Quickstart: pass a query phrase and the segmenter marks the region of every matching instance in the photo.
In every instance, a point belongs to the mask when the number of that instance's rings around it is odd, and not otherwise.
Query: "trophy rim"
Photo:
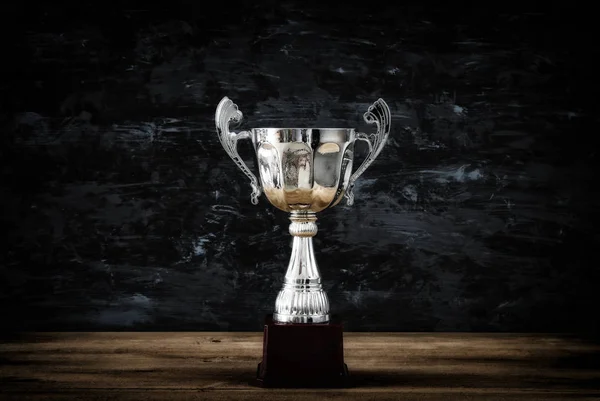
[[[357,129],[356,128],[326,127],[260,127],[256,128],[252,128],[252,130],[307,130],[334,130],[338,131],[342,130],[347,131],[354,131]]]

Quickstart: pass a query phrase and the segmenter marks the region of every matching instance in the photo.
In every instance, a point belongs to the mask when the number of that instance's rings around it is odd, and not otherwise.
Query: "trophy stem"
[[[315,259],[312,239],[317,233],[316,216],[315,212],[293,211],[290,217],[291,223],[289,229],[290,234],[294,237],[291,257],[285,277],[283,288],[279,293],[276,302],[273,320],[278,323],[329,323],[329,302],[327,296],[322,287],[318,266]]]

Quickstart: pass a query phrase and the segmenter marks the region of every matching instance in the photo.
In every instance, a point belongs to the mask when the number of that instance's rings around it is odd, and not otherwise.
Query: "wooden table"
[[[233,399],[256,400],[315,400],[319,399],[402,400],[600,400],[600,345],[567,336],[550,335],[375,333],[345,333],[345,357],[353,378],[353,387],[345,389],[266,389],[251,386],[262,349],[262,333],[173,333],[131,333],[31,333],[4,339],[0,345],[0,399],[67,400],[214,400]]]

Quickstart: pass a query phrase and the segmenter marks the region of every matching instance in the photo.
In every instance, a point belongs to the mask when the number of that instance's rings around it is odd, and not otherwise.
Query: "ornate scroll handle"
[[[348,206],[354,204],[353,188],[357,179],[358,179],[377,157],[383,148],[389,135],[391,124],[391,115],[389,107],[384,100],[380,98],[370,106],[363,116],[364,120],[369,124],[377,124],[377,130],[375,134],[356,133],[356,139],[366,141],[369,147],[369,152],[366,158],[360,166],[352,175],[349,180],[348,188],[345,194]]]
[[[247,139],[251,137],[250,131],[242,131],[237,134],[229,131],[229,125],[231,121],[238,123],[242,120],[243,114],[233,102],[227,97],[223,97],[217,107],[215,115],[215,120],[217,132],[222,146],[231,158],[250,180],[250,184],[252,188],[251,201],[254,205],[258,204],[258,198],[261,194],[262,190],[255,175],[250,170],[239,155],[237,149],[237,141],[241,139]]]

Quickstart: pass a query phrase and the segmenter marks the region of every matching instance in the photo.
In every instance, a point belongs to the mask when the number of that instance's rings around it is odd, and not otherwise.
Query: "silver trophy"
[[[241,123],[243,114],[229,98],[224,97],[217,106],[215,117],[216,128],[222,145],[228,154],[249,179],[252,188],[251,203],[257,204],[262,191],[272,205],[290,214],[289,232],[293,237],[293,248],[283,286],[276,299],[273,321],[277,323],[328,323],[330,318],[328,297],[322,287],[318,266],[315,258],[312,239],[317,234],[316,213],[336,205],[345,197],[348,205],[354,204],[353,188],[356,181],[377,157],[383,148],[390,132],[391,116],[389,108],[383,99],[378,99],[364,114],[364,120],[369,124],[376,124],[377,130],[372,134],[361,133],[352,128],[257,128],[236,133],[229,130],[230,123]],[[260,183],[238,154],[237,140],[251,138],[257,157]],[[369,149],[368,155],[358,169],[352,174],[355,140],[365,141]]]

